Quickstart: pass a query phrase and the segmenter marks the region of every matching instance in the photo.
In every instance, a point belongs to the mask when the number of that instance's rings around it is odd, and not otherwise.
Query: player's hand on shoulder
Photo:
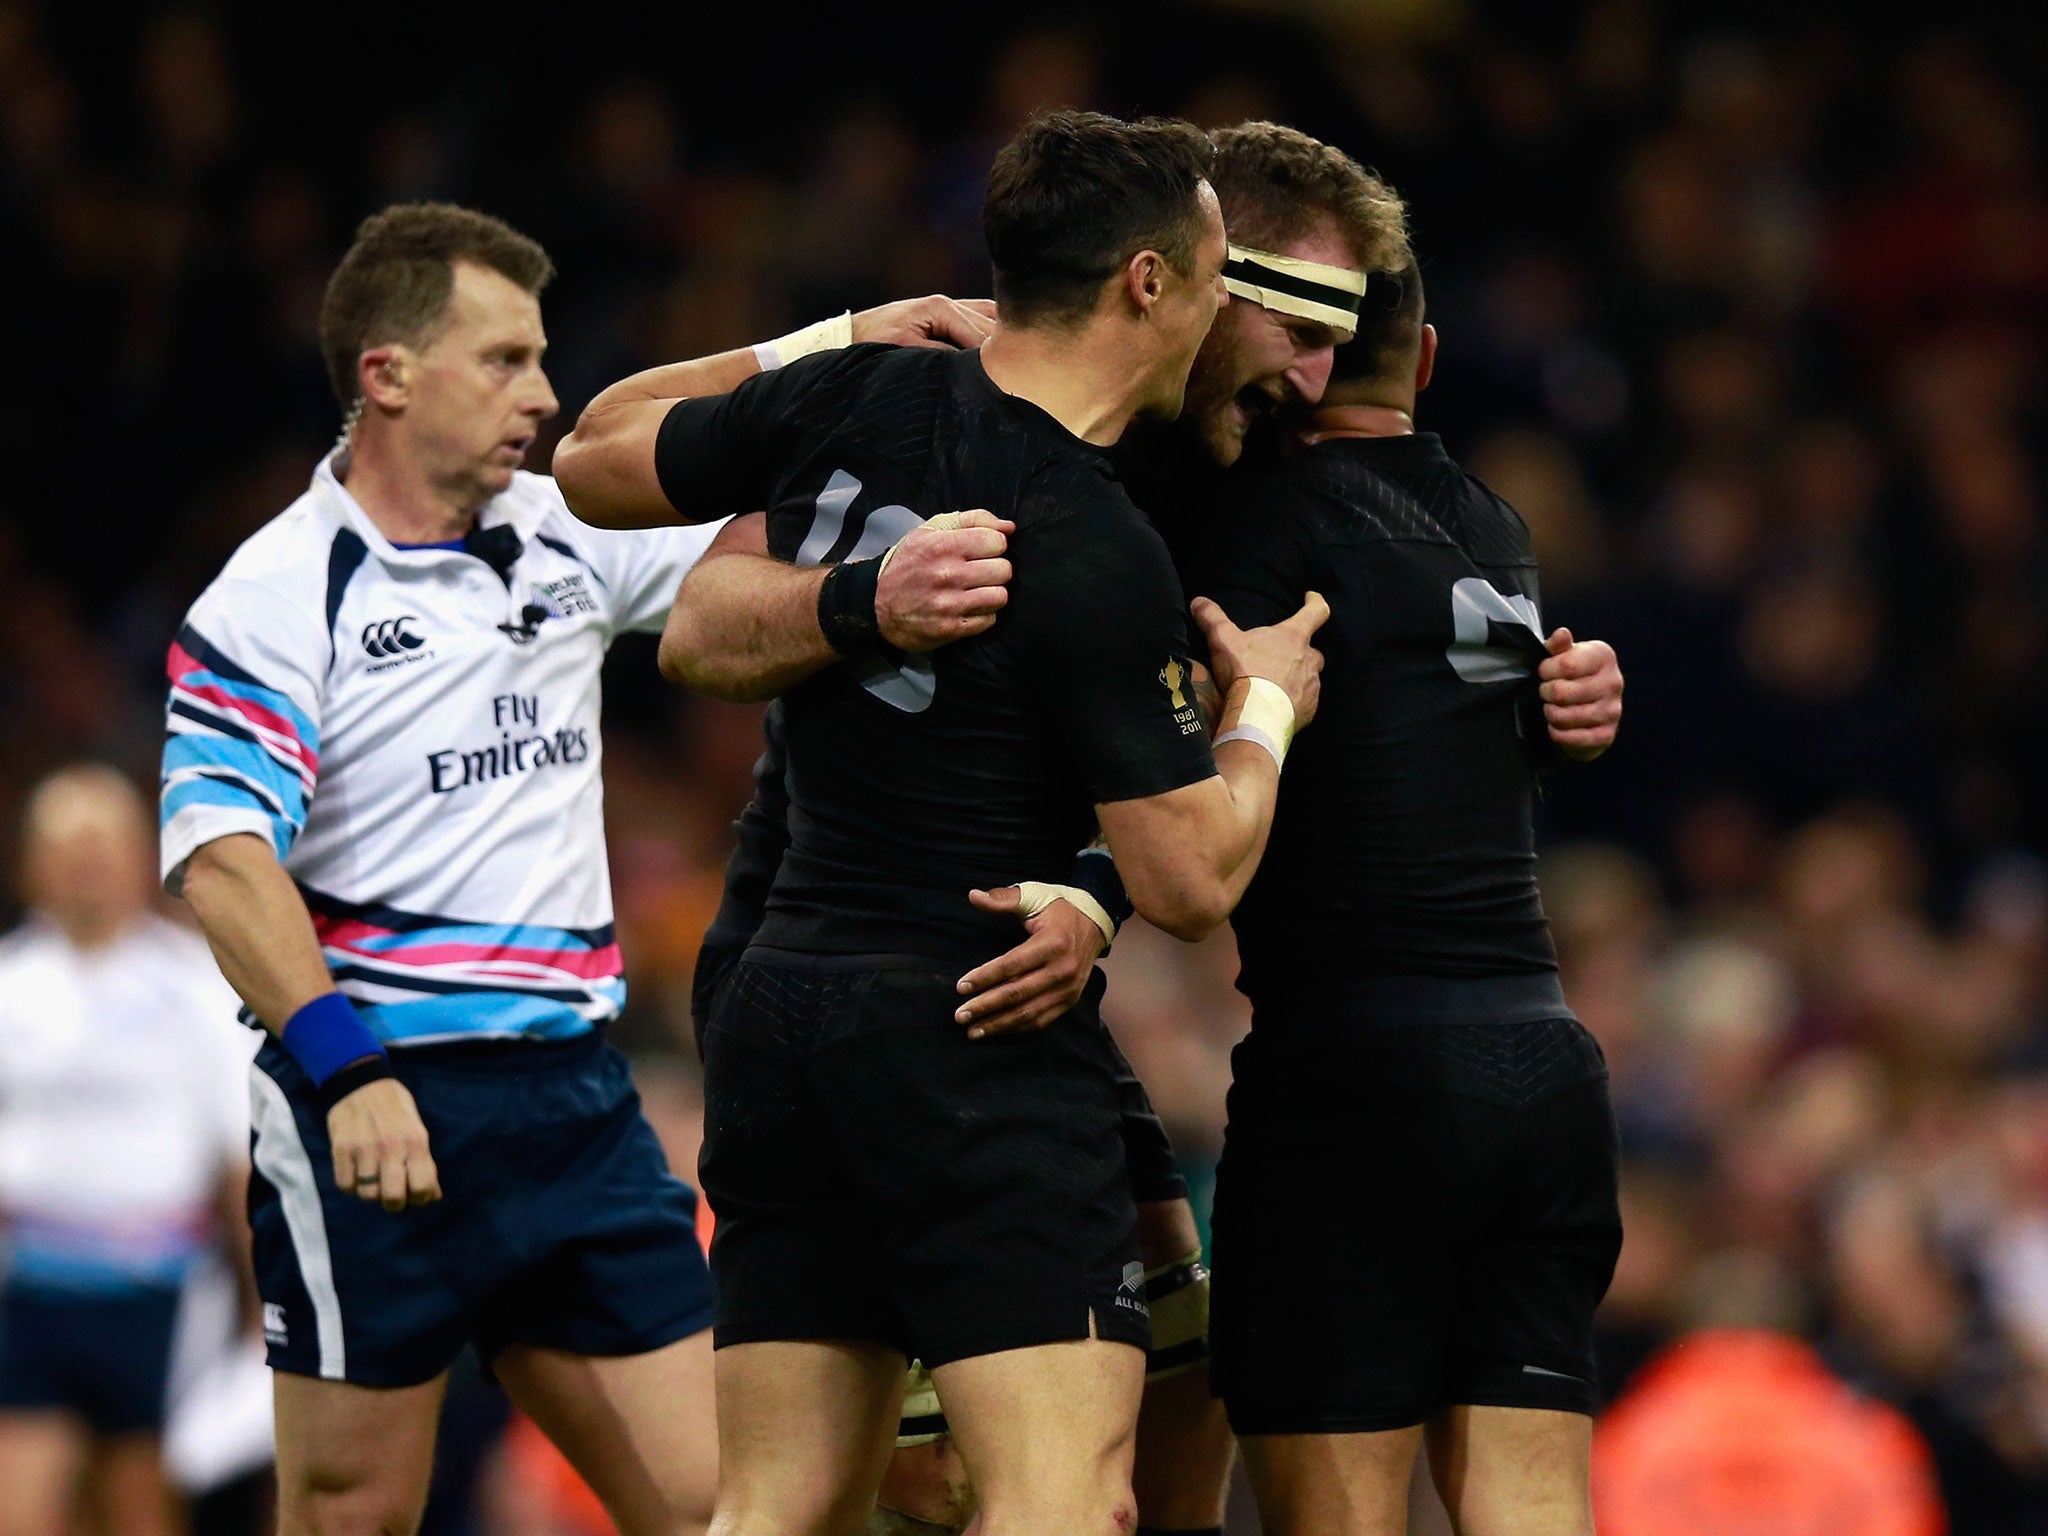
[[[1538,666],[1539,691],[1550,738],[1567,757],[1586,762],[1602,754],[1614,741],[1622,713],[1624,679],[1613,647],[1602,641],[1576,641],[1569,629],[1559,628],[1545,641],[1550,656]]]
[[[967,349],[977,347],[993,332],[996,312],[993,300],[956,300],[940,294],[897,301],[853,314],[852,338],[855,343],[874,342],[902,345]]]
[[[1054,900],[1034,915],[1025,916],[1020,887],[1006,886],[990,891],[970,891],[970,902],[984,911],[1019,914],[1028,935],[1023,943],[963,976],[957,986],[965,999],[954,1015],[974,1040],[999,1033],[1043,1028],[1073,1008],[1083,995],[1096,961],[1105,947],[1104,933],[1093,919],[1065,900]]]
[[[875,613],[882,639],[901,650],[920,653],[988,630],[1005,604],[1013,567],[1006,557],[1007,538],[1016,526],[982,509],[936,516],[904,536],[884,556],[876,588]]]
[[[442,1193],[426,1130],[412,1095],[401,1081],[386,1077],[365,1084],[334,1103],[327,1116],[337,1187],[394,1212],[440,1199]]]
[[[1294,706],[1297,730],[1312,721],[1319,703],[1323,654],[1310,642],[1330,616],[1329,606],[1319,593],[1309,592],[1297,613],[1276,624],[1250,630],[1238,629],[1220,605],[1205,597],[1194,598],[1190,611],[1203,631],[1209,647],[1211,668],[1217,687],[1225,696],[1240,679],[1263,678],[1285,689]]]

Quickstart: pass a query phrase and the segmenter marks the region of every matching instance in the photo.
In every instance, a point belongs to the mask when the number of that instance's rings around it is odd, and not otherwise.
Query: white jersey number
[[[1445,654],[1456,674],[1467,682],[1486,684],[1513,681],[1529,676],[1533,669],[1527,655],[1515,648],[1491,644],[1491,624],[1523,625],[1542,641],[1541,621],[1535,601],[1523,594],[1503,594],[1484,578],[1469,577],[1457,581],[1451,589],[1454,641]]]
[[[907,656],[901,666],[879,659],[850,661],[860,685],[872,695],[902,712],[916,714],[930,707],[935,695],[935,676],[930,658],[920,654]],[[817,497],[815,516],[793,562],[800,566],[817,566],[840,539],[849,509],[862,490],[862,482],[844,470],[835,471]],[[843,558],[848,561],[877,557],[923,521],[914,511],[897,503],[874,508],[867,516],[858,540]]]

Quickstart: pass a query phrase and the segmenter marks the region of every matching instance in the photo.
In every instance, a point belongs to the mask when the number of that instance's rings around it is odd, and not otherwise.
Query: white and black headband
[[[1314,262],[1233,244],[1229,246],[1223,272],[1226,288],[1232,297],[1247,300],[1278,312],[1312,320],[1342,332],[1347,340],[1357,332],[1358,318],[1367,286],[1367,275],[1361,271]]]

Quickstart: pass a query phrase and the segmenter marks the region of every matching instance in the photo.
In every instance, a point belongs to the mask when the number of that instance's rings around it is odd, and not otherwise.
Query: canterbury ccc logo
[[[396,618],[373,622],[365,626],[361,635],[361,643],[365,651],[373,657],[392,657],[417,649],[425,643],[424,638],[410,628],[419,622],[416,615],[403,615]]]

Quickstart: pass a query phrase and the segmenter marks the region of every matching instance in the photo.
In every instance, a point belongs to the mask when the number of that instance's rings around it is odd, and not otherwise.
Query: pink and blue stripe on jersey
[[[182,810],[195,805],[259,809],[269,818],[273,841],[281,858],[303,827],[319,764],[319,731],[312,721],[282,691],[269,686],[221,653],[188,624],[172,644],[166,666],[170,680],[169,727],[163,760],[161,818],[166,825]]]
[[[612,925],[579,930],[523,923],[490,923],[410,912],[384,905],[348,903],[300,884],[331,974],[379,1039],[394,1046],[471,1038],[506,1037],[561,1039],[584,1033],[620,1012],[625,996],[621,957]]]

